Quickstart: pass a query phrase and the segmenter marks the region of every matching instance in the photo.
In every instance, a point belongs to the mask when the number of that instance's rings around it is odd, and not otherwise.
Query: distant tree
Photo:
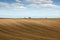
[[[23,18],[26,19],[26,17]]]
[[[31,19],[31,17],[28,17],[28,19]]]

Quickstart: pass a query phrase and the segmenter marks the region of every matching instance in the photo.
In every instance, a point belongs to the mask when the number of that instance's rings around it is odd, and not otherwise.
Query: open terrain
[[[60,19],[0,19],[0,40],[60,40]]]

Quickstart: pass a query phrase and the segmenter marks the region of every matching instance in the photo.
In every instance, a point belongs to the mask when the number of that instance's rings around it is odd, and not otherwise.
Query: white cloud
[[[8,4],[10,3],[4,2],[0,2],[0,7],[11,8],[18,9],[23,8],[27,8],[24,6],[25,5],[20,3],[21,1],[20,0],[16,0],[16,2],[14,3]]]
[[[40,8],[40,5],[33,4],[29,4],[31,5],[28,5],[28,7],[35,8]]]
[[[59,8],[60,6],[59,6],[52,4],[42,4],[39,6],[49,8]]]
[[[16,2],[22,2],[20,0],[16,0]]]
[[[52,4],[38,4],[40,5],[35,4],[31,4],[29,5],[28,6],[28,7],[35,8],[60,8],[60,6],[59,6]]]
[[[0,2],[0,6],[4,7],[8,7],[10,5],[8,3],[4,2]]]
[[[58,6],[54,4],[53,5],[53,0],[25,0],[26,2],[30,2],[31,4],[27,6],[29,7],[33,7],[38,8],[42,7],[47,8],[59,8],[60,6]]]
[[[18,9],[16,8],[20,9],[21,8],[27,8],[22,4],[18,3],[14,3],[10,4],[5,2],[0,2],[0,7],[12,8]]]
[[[23,0],[24,2],[31,3],[27,5],[28,4],[19,3],[22,1],[20,0],[16,0],[16,2],[11,4],[4,2],[0,2],[0,6],[10,8],[18,8],[18,9],[22,8],[26,8],[27,7],[23,5],[26,5],[29,7],[38,8],[60,8],[60,6],[58,6],[54,4],[53,5],[53,0]]]
[[[16,0],[16,2],[19,2],[19,0]]]
[[[26,2],[35,3],[52,3],[54,1],[50,0],[25,0]]]
[[[15,3],[11,4],[11,7],[20,9],[21,8],[27,8],[22,4],[18,3]]]

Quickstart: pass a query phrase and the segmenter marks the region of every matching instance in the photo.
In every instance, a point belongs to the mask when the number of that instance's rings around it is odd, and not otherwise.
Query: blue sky
[[[0,18],[21,18],[26,17],[39,18],[47,18],[45,17],[50,18],[60,18],[60,0],[0,0]]]

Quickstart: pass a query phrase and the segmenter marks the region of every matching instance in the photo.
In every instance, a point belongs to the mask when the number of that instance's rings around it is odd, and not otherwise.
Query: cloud
[[[0,7],[8,7],[10,5],[8,3],[4,2],[0,2]]]
[[[47,8],[59,8],[60,6],[58,6],[54,4],[42,4],[39,6]]]
[[[10,4],[6,2],[0,2],[0,7],[13,8],[17,9],[24,8],[30,8],[28,7],[33,8],[60,8],[60,6],[53,4],[53,0],[23,0],[23,2],[22,1],[20,0],[14,0],[17,2],[11,3]],[[28,5],[26,4],[22,3],[24,2],[29,3]],[[26,7],[26,5],[27,5],[27,6]]]
[[[35,4],[31,4],[27,7],[36,8],[60,8],[60,6],[55,5],[51,4],[38,4],[40,5]]]
[[[19,9],[22,8],[27,8],[22,4],[18,3],[14,3],[10,4],[5,2],[0,2],[0,7],[11,8]]]
[[[19,2],[19,0],[16,0],[16,2]]]
[[[11,7],[20,9],[21,8],[27,8],[23,5],[25,4],[16,3],[12,3],[14,4],[11,4]]]
[[[52,3],[54,1],[50,0],[25,0],[26,2],[35,3]]]
[[[16,2],[22,2],[20,0],[16,0]]]
[[[31,4],[27,6],[29,7],[40,8],[40,7],[47,8],[59,8],[60,6],[58,6],[54,4],[53,5],[53,0],[25,0],[25,1],[30,3]]]

